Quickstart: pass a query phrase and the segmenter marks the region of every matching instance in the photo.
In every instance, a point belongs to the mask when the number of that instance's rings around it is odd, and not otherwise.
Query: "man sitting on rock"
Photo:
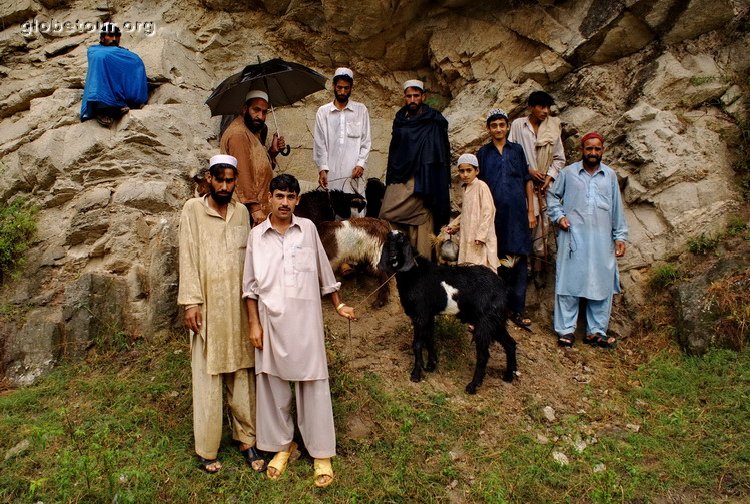
[[[88,48],[87,54],[88,68],[85,83],[80,115],[82,121],[94,118],[104,127],[110,127],[112,123],[133,108],[139,108],[148,101],[148,90],[144,63],[138,55],[124,48],[119,47],[122,33],[114,23],[104,23],[100,33],[100,44]]]

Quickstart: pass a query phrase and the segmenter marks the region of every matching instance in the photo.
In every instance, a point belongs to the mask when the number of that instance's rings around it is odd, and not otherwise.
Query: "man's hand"
[[[537,220],[532,208],[532,210],[528,212],[529,226],[530,230],[535,228],[537,224]]]
[[[563,217],[559,219],[558,223],[561,229],[565,231],[569,230],[571,226],[569,220],[564,215]]]
[[[190,330],[196,334],[199,334],[202,325],[202,321],[201,306],[196,306],[185,310],[184,316],[184,320],[185,324]]]
[[[265,220],[265,216],[263,211],[261,210],[257,210],[253,212],[251,216],[253,221],[253,225],[257,225]]]
[[[355,315],[354,308],[346,305],[344,305],[338,310],[337,311],[338,315],[349,320],[357,321],[355,320],[357,320]]]
[[[458,231],[459,230],[449,226],[447,226],[442,229],[449,235],[452,235],[458,232]]]
[[[256,349],[263,350],[263,330],[261,324],[249,324],[249,337],[252,344]]]
[[[551,185],[554,180],[551,176],[547,175],[545,179],[544,183],[541,188],[542,195],[544,195],[549,186]]]
[[[273,159],[286,147],[285,140],[283,136],[278,136],[278,134],[274,133],[272,138],[271,145],[269,149],[269,153]]]
[[[545,182],[546,175],[543,173],[535,169],[530,167],[529,172],[533,179],[537,182]]]
[[[364,173],[364,169],[362,166],[356,165],[352,171],[352,173],[351,177],[353,178],[357,178],[361,177]]]
[[[626,246],[624,241],[616,240],[615,243],[615,256],[618,257],[623,257],[625,253]]]
[[[318,181],[320,186],[326,188],[328,188],[328,171],[326,170],[321,170],[319,173]]]

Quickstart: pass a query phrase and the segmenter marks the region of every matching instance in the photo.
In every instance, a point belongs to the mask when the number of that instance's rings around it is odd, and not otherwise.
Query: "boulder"
[[[115,191],[113,197],[113,203],[123,205],[153,213],[157,213],[171,209],[175,209],[181,206],[175,197],[170,193],[168,181],[151,181],[127,180],[120,185]]]
[[[742,300],[750,291],[750,284],[747,275],[750,264],[746,258],[728,258],[719,260],[707,273],[677,285],[674,290],[677,307],[677,338],[684,351],[691,355],[703,355],[712,347],[737,349],[741,348],[744,342],[738,340],[732,335],[720,330],[717,325],[720,320],[729,314],[723,313],[711,295],[709,289],[712,283],[725,279],[734,273],[744,272],[744,281],[733,285]]]
[[[18,333],[10,333],[6,343],[5,366],[7,378],[13,386],[27,386],[33,384],[40,376],[54,367],[62,353],[62,338],[61,325],[55,314],[46,309],[40,309],[29,313],[26,322]]]
[[[39,9],[37,4],[31,0],[0,0],[0,26],[4,27],[32,19]]]
[[[65,288],[62,316],[65,336],[65,357],[76,359],[84,357],[86,352],[93,344],[106,349],[111,349],[120,341],[124,339],[129,323],[125,318],[128,295],[127,283],[124,279],[100,273],[86,273]]]

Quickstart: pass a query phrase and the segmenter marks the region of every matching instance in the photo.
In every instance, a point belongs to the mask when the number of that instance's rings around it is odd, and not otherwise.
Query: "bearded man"
[[[448,223],[450,215],[450,146],[448,136],[448,123],[442,114],[425,103],[426,96],[423,82],[415,79],[406,81],[403,86],[405,105],[397,112],[393,123],[386,175],[386,189],[379,218],[389,221],[394,228],[404,232],[419,254],[428,259],[432,258],[432,234],[438,235],[442,226]]]
[[[320,107],[317,112],[314,134],[313,159],[319,170],[319,183],[321,187],[339,189],[347,193],[365,194],[365,182],[363,176],[371,146],[370,125],[369,113],[365,105],[350,99],[353,87],[353,73],[351,69],[342,67],[336,69],[333,76],[334,100]],[[352,217],[363,217],[366,211],[352,208]]]
[[[558,345],[568,347],[573,345],[580,300],[586,298],[586,311],[587,327],[584,342],[610,348],[616,343],[615,337],[607,334],[613,295],[620,292],[617,258],[624,256],[628,230],[616,173],[609,167],[601,162],[604,149],[604,137],[598,133],[592,131],[581,138],[582,160],[564,168],[547,194],[547,211],[550,219],[559,225],[555,289],[554,328],[558,336]]]
[[[261,90],[251,90],[247,94],[240,116],[236,117],[225,130],[220,142],[221,152],[237,158],[238,178],[236,192],[237,199],[247,207],[251,217],[251,225],[256,225],[266,219],[270,210],[267,198],[268,187],[273,176],[273,170],[278,153],[285,148],[285,139],[274,134],[269,147],[265,146],[266,117],[269,110],[269,99],[267,93]]]
[[[226,385],[233,437],[246,461],[258,472],[265,470],[265,462],[256,450],[254,352],[251,342],[247,339],[248,323],[242,300],[242,283],[245,253],[249,231],[249,217],[245,207],[232,201],[237,175],[237,159],[226,154],[211,157],[208,177],[209,195],[188,200],[182,210],[179,233],[179,281],[178,302],[184,309],[184,320],[191,333],[191,352],[194,440],[200,468],[209,473],[218,472],[222,466],[217,458],[222,432],[222,388]]]

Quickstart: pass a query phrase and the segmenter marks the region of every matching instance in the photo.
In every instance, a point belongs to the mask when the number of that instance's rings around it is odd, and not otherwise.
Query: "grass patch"
[[[220,453],[224,468],[215,476],[197,471],[193,453],[189,354],[185,340],[175,338],[149,345],[140,341],[127,351],[90,357],[88,362],[62,365],[33,387],[0,393],[0,455],[25,439],[31,444],[26,451],[0,464],[0,502],[238,502],[261,499],[266,502],[434,502],[457,500],[471,502],[591,502],[595,503],[650,502],[661,496],[691,495],[699,503],[726,496],[738,499],[750,496],[750,352],[712,351],[702,360],[664,351],[627,377],[639,386],[620,385],[620,392],[603,396],[590,387],[581,390],[588,401],[585,411],[563,414],[551,425],[538,412],[543,403],[530,394],[519,412],[504,412],[491,397],[468,398],[459,386],[447,393],[423,384],[397,383],[375,372],[350,373],[346,361],[332,350],[331,379],[339,448],[334,464],[337,479],[333,486],[323,491],[312,488],[312,462],[306,458],[291,464],[281,482],[271,482],[249,471],[225,433]],[[351,436],[348,426],[355,421],[366,426],[366,434]],[[557,451],[567,454],[569,465],[560,465],[551,456]],[[628,423],[640,426],[637,432],[625,427]]]
[[[716,249],[723,237],[722,233],[715,236],[706,235],[705,233],[701,233],[699,236],[690,238],[687,243],[689,251],[695,255],[700,255],[704,256]]]
[[[678,265],[673,263],[668,263],[658,267],[653,270],[649,278],[649,287],[653,290],[657,290],[664,289],[673,285],[679,281],[683,276]]]
[[[0,206],[0,284],[23,263],[23,255],[30,244],[36,230],[36,214],[38,209],[34,206],[27,205],[25,200],[19,198],[11,203],[3,202]]]

